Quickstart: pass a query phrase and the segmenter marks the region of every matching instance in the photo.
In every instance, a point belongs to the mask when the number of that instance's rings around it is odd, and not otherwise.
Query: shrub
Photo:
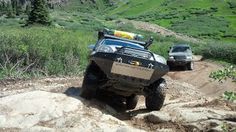
[[[236,8],[236,2],[234,1],[229,1],[226,3],[228,3],[230,8],[232,9]]]
[[[236,100],[236,93],[234,92],[225,91],[223,95],[223,97],[225,100],[232,101]]]
[[[95,41],[92,32],[84,31],[71,31],[60,29],[49,28],[35,27],[34,28],[22,29],[14,29],[5,28],[0,29],[3,31],[0,35],[0,78],[18,78],[27,76],[42,75],[76,75],[80,74],[85,67],[87,62],[87,56],[88,54],[87,45]]]
[[[232,66],[229,67],[222,70],[220,70],[213,72],[210,74],[210,78],[214,78],[212,79],[217,80],[221,82],[223,81],[221,80],[227,80],[225,79],[230,78],[234,80],[235,82],[236,80],[236,69]]]
[[[215,79],[213,80],[217,80],[221,82],[223,81],[221,80],[227,80],[225,79],[231,78],[235,83],[236,81],[236,71],[235,67],[231,66],[227,68],[224,68],[226,69],[216,71],[211,73],[209,77]],[[223,95],[223,97],[225,100],[232,101],[236,100],[236,93],[231,91],[225,91]]]
[[[198,52],[203,55],[204,58],[215,59],[225,61],[227,62],[236,64],[236,45],[232,43],[233,44],[229,44],[225,43],[226,44],[218,43],[209,43],[211,44],[206,44],[201,46],[201,51]]]

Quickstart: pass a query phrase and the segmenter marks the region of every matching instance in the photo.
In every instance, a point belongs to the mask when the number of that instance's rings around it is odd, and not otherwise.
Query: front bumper
[[[112,80],[117,83],[118,82],[119,83],[126,84],[132,86],[147,86],[153,83],[158,80],[163,76],[169,71],[169,67],[168,66],[158,62],[140,58],[135,57],[121,54],[117,53],[102,53],[98,52],[91,56],[91,61],[95,62],[103,72],[107,75],[108,79]],[[140,65],[134,65],[136,64],[132,62],[136,62]]]
[[[192,60],[186,60],[188,59],[184,60],[176,60],[172,59],[174,60],[167,60],[167,64],[170,65],[179,66],[183,66],[187,64],[192,62]]]

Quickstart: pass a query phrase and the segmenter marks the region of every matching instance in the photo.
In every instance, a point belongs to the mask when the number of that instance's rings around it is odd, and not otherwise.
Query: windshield
[[[190,52],[190,47],[173,47],[172,52],[172,53],[179,52]]]
[[[102,44],[109,45],[113,45],[123,47],[128,47],[133,48],[144,49],[144,47],[138,44],[137,44],[130,42],[119,40],[109,39],[105,39],[102,43]]]

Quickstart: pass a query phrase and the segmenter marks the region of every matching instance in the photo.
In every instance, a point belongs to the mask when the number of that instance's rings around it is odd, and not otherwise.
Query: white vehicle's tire
[[[189,68],[189,70],[193,70],[194,68],[194,64],[195,63],[191,62]]]

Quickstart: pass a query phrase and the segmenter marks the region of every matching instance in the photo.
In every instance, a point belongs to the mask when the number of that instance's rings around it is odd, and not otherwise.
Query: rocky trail
[[[231,102],[225,101],[219,98],[223,91],[228,90],[235,90],[236,84],[232,83],[228,81],[223,84],[213,81],[209,81],[208,76],[209,72],[221,67],[209,62],[201,61],[195,63],[196,70],[192,71],[171,71],[166,77],[168,84],[168,88],[166,100],[163,108],[159,111],[150,112],[145,109],[145,101],[143,96],[139,97],[139,103],[135,110],[129,111],[125,111],[124,104],[114,103],[114,100],[106,97],[99,97],[90,101],[84,99],[78,96],[79,94],[82,81],[82,78],[52,78],[36,79],[24,81],[5,81],[0,83],[0,131],[76,131],[133,131],[158,131],[169,132],[176,131],[180,132],[191,131],[222,131],[222,126],[228,127],[228,129],[233,131],[236,127],[236,104]]]

